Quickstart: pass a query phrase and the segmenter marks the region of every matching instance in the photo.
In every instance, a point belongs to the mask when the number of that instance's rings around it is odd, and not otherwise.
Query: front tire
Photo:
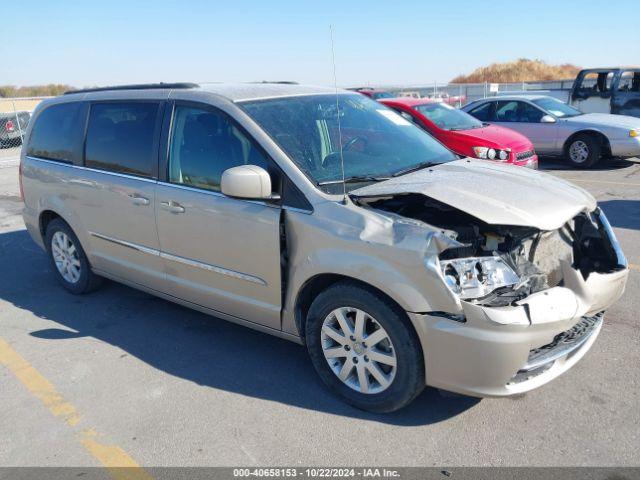
[[[45,238],[45,242],[51,264],[58,280],[66,290],[74,294],[81,294],[90,292],[99,286],[102,278],[92,272],[91,267],[84,251],[77,237],[67,223],[58,218],[51,221],[47,226]]]
[[[318,295],[312,304],[307,317],[305,336],[308,350],[313,364],[321,379],[332,391],[357,408],[378,413],[392,412],[409,404],[424,388],[424,363],[420,344],[406,314],[394,303],[371,290],[354,282],[344,281],[330,287]]]
[[[597,138],[592,135],[584,134],[580,134],[573,138],[567,146],[566,151],[566,156],[573,166],[577,168],[590,168],[600,159],[601,151],[601,145]]]

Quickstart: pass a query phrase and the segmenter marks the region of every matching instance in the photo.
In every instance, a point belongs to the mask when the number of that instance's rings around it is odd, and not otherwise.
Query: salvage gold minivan
[[[389,109],[357,93],[290,84],[250,84],[232,85],[154,84],[77,91],[40,103],[30,123],[20,165],[25,224],[34,240],[47,252],[60,283],[76,295],[94,289],[103,276],[218,317],[304,344],[323,383],[351,404],[368,411],[390,412],[410,403],[426,385],[474,396],[503,396],[524,392],[544,384],[568,370],[590,349],[602,327],[603,312],[624,293],[628,265],[608,222],[592,196],[572,184],[545,174],[496,162],[458,158],[429,135]]]

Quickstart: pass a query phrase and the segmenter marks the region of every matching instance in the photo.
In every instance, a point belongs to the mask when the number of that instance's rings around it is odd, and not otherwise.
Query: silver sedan
[[[624,157],[640,156],[640,119],[632,116],[592,113],[586,114],[552,97],[539,95],[516,95],[488,98],[470,103],[461,109],[482,121],[513,129],[527,136],[532,142],[539,155],[565,157],[576,167],[588,168],[593,165],[603,156]]]

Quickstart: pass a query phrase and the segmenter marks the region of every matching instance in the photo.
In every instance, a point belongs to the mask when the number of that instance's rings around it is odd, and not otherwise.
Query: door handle
[[[129,196],[132,200],[133,203],[137,205],[149,205],[150,203],[149,199],[145,197],[143,197],[137,194],[130,194]]]
[[[185,209],[184,207],[177,202],[173,201],[164,201],[162,202],[161,203],[161,207],[165,210],[166,210],[172,213],[184,213]]]

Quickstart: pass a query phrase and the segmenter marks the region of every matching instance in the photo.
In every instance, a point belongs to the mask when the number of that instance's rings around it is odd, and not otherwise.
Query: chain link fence
[[[419,98],[433,98],[459,108],[473,101],[510,92],[514,93],[531,92],[542,92],[560,99],[566,101],[574,80],[566,80],[535,82],[501,83],[449,84],[438,84],[438,83],[407,86],[395,86],[381,87],[399,96],[409,96]]]
[[[0,166],[18,161],[20,154],[20,150],[32,113],[35,108],[45,97],[11,98],[0,98]]]

